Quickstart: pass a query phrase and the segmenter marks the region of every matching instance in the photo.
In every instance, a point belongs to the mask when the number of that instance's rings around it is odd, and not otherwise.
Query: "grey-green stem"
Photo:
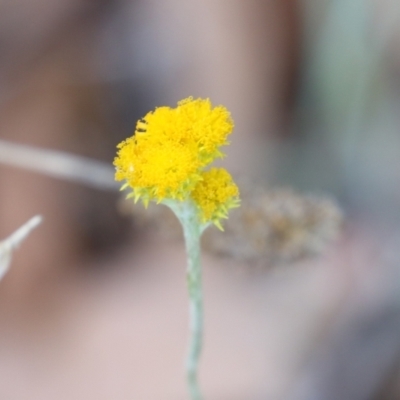
[[[186,276],[189,295],[190,337],[189,347],[186,362],[186,376],[188,388],[191,400],[202,400],[202,397],[198,382],[198,366],[202,347],[203,327],[203,309],[202,278],[200,256],[200,238],[205,226],[201,225],[198,219],[197,212],[194,204],[190,200],[183,202],[166,203],[174,212],[182,224],[187,254],[187,269]]]

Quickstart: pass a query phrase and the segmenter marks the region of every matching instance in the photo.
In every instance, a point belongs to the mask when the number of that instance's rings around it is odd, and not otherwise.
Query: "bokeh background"
[[[0,284],[0,397],[6,399],[164,400],[186,399],[183,366],[187,337],[187,307],[183,242],[161,238],[129,215],[112,180],[112,163],[117,143],[132,134],[136,121],[155,106],[171,105],[188,96],[209,97],[214,104],[225,104],[236,122],[225,164],[236,177],[270,188],[283,185],[305,193],[319,193],[335,197],[345,213],[344,229],[340,239],[319,257],[282,265],[253,265],[204,253],[206,338],[200,378],[207,399],[216,400],[383,400],[400,399],[400,13],[400,3],[395,0],[229,0],[182,1],[126,0],[5,0],[0,3],[0,232],[4,238],[35,214],[43,215],[44,221],[15,254],[11,269]],[[72,179],[63,179],[57,172],[66,153],[97,161],[102,183],[95,185],[78,179],[87,165],[65,174]],[[60,163],[46,165],[44,153],[19,152],[11,143],[58,153]]]

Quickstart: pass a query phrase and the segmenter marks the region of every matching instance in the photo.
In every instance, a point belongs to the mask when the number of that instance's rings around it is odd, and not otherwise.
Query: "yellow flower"
[[[211,168],[210,170],[202,173],[202,179],[198,182],[193,191],[191,196],[198,207],[200,215],[200,219],[202,223],[213,222],[219,229],[223,230],[219,220],[227,218],[229,209],[234,208],[239,206],[239,190],[229,173],[224,168]]]
[[[135,133],[138,139],[143,140],[150,141],[154,144],[158,143],[160,145],[166,141],[170,141],[190,147],[196,152],[203,166],[208,164],[218,157],[223,157],[223,153],[219,149],[219,147],[228,144],[227,138],[233,129],[233,122],[227,109],[221,105],[213,108],[209,99],[194,99],[190,97],[179,102],[177,108],[162,107],[158,108],[153,112],[149,112],[142,120],[138,122]]]
[[[131,138],[122,143],[117,157],[114,163],[117,168],[116,177],[117,180],[126,179],[126,185],[132,188],[134,192],[130,197],[135,197],[136,201],[140,198],[146,203],[153,199],[160,201],[165,198],[176,199],[183,200],[194,185],[200,178],[198,171],[199,165],[199,161],[195,153],[183,145],[171,143],[167,141],[161,146],[151,146]]]
[[[229,209],[239,206],[239,192],[229,173],[221,168],[214,168],[204,172],[204,168],[218,157],[223,157],[220,147],[228,144],[227,138],[233,128],[233,122],[227,109],[222,106],[212,107],[209,99],[194,99],[190,97],[179,102],[177,108],[161,107],[147,114],[142,120],[138,121],[134,135],[118,145],[118,152],[114,162],[116,169],[115,179],[125,181],[122,189],[129,187],[133,190],[127,197],[134,197],[135,201],[142,200],[146,206],[152,199],[171,205],[171,201],[193,201],[198,211],[198,221],[204,224],[211,222],[221,229],[220,219],[227,218]]]
[[[134,191],[129,197],[134,197],[136,201],[141,198],[146,205],[151,200],[161,201],[165,199],[172,199],[183,200],[189,197],[194,187],[201,179],[202,169],[218,157],[223,157],[220,147],[228,144],[227,138],[233,128],[233,122],[227,109],[221,105],[213,108],[209,99],[194,99],[190,97],[179,102],[177,108],[161,107],[149,113],[137,123],[135,134],[118,145],[118,154],[114,161],[116,169],[115,180],[125,180],[124,188],[129,187]]]

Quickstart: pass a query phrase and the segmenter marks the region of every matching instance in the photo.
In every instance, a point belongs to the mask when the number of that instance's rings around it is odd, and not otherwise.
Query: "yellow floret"
[[[193,191],[191,196],[197,205],[200,213],[200,219],[202,223],[213,222],[219,229],[223,230],[219,220],[227,218],[229,209],[234,208],[239,206],[239,190],[229,173],[224,168],[211,168],[210,170],[202,173],[202,179],[198,182]]]
[[[148,146],[147,143],[142,143],[133,139],[123,142],[123,144],[114,163],[117,168],[116,179],[121,180],[125,179],[127,183],[134,191],[137,194],[144,199],[161,201],[163,198],[178,199],[182,200],[187,196],[191,189],[199,179],[198,169],[199,167],[199,161],[194,152],[190,148],[167,141],[159,146]]]
[[[179,102],[177,108],[162,107],[158,108],[154,111],[148,113],[142,120],[138,122],[135,133],[138,137],[155,142],[161,142],[169,140],[192,147],[196,152],[203,166],[208,164],[218,157],[224,156],[219,147],[228,144],[227,137],[232,131],[234,126],[228,110],[222,106],[213,107],[209,99],[193,99],[190,97]]]

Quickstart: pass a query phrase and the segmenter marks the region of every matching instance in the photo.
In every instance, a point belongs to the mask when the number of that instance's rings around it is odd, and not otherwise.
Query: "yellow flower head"
[[[226,216],[227,210],[232,207],[231,199],[238,196],[238,192],[229,175],[225,170],[213,169],[208,172],[203,171],[205,167],[217,158],[225,156],[219,148],[229,143],[227,139],[233,128],[233,122],[227,109],[222,106],[213,107],[209,99],[194,99],[190,97],[179,102],[176,108],[160,107],[148,113],[143,119],[138,121],[134,135],[118,145],[118,152],[114,162],[116,169],[115,179],[125,181],[123,188],[130,187],[133,191],[128,197],[134,197],[136,201],[140,199],[146,204],[150,201],[176,200],[183,201],[195,194],[202,221],[215,221]],[[217,190],[215,184],[225,185]],[[210,199],[206,199],[206,193],[210,195]]]
[[[199,209],[201,222],[205,223],[209,221],[213,222],[218,228],[222,230],[222,226],[220,224],[220,219],[228,218],[227,217],[229,209],[234,208],[239,206],[239,190],[237,186],[234,182],[230,174],[223,168],[211,168],[210,170],[202,173],[202,180],[199,181],[192,192],[192,197]]]
[[[161,145],[167,141],[180,144],[190,148],[194,151],[202,166],[204,166],[208,164],[218,157],[223,157],[223,154],[218,147],[228,144],[227,138],[233,129],[233,122],[227,109],[221,105],[213,108],[209,99],[194,99],[190,97],[179,102],[177,108],[162,107],[158,108],[153,112],[149,112],[142,120],[138,122],[135,133],[138,140],[149,141],[155,144]]]

